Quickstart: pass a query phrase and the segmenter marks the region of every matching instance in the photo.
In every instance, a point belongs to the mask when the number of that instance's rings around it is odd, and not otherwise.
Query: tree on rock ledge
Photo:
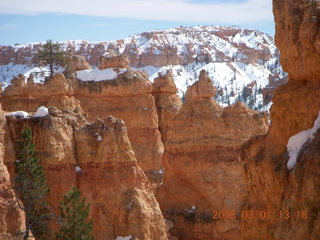
[[[93,240],[93,237],[90,236],[93,226],[93,222],[87,220],[88,214],[89,216],[89,211],[90,205],[85,203],[85,198],[81,198],[81,192],[77,188],[73,186],[69,192],[65,195],[63,200],[60,203],[59,207],[62,220],[62,226],[57,234],[56,239],[61,240]]]
[[[50,78],[52,78],[54,74],[58,69],[59,67],[64,66],[67,62],[66,52],[62,51],[61,44],[57,43],[59,42],[54,43],[53,40],[47,40],[47,41],[38,52],[38,59],[40,60],[40,64],[43,65],[47,65],[49,66],[50,74]]]
[[[15,162],[15,170],[16,176],[14,180],[14,187],[17,193],[17,202],[19,207],[25,212],[26,216],[25,222],[26,228],[23,232],[23,239],[26,240],[31,237],[30,230],[37,239],[48,239],[49,233],[48,222],[51,218],[49,206],[45,199],[48,197],[49,193],[49,188],[48,188],[44,171],[40,164],[40,160],[35,151],[35,146],[32,141],[32,132],[30,128],[25,127],[21,134],[21,139],[17,141],[18,146],[17,153],[17,159]]]

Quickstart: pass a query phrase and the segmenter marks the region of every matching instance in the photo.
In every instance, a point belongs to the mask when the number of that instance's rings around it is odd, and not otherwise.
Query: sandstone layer
[[[284,68],[289,74],[289,82],[285,85],[278,88],[273,99],[274,104],[271,109],[271,126],[266,136],[258,139],[252,139],[243,146],[244,153],[243,158],[248,164],[248,179],[252,187],[249,192],[248,206],[262,209],[266,207],[269,211],[278,213],[287,211],[291,214],[289,219],[284,219],[277,215],[267,221],[261,221],[244,225],[243,230],[246,234],[246,240],[255,237],[259,239],[297,239],[319,239],[320,192],[319,187],[319,134],[317,133],[314,139],[303,146],[299,153],[298,162],[292,171],[288,171],[287,164],[288,159],[287,144],[290,137],[312,127],[320,109],[320,104],[318,100],[320,96],[319,71],[320,64],[319,53],[319,19],[320,7],[318,1],[306,1],[302,0],[288,1],[273,0],[273,7],[276,23],[276,43],[281,52],[281,62]],[[307,218],[301,218],[301,211],[307,212]],[[260,187],[263,182],[263,189]]]
[[[73,57],[66,70],[65,74],[57,74],[53,78],[48,80],[43,84],[36,84],[31,81],[27,81],[22,75],[13,80],[12,85],[5,89],[2,95],[1,101],[6,111],[14,111],[18,110],[31,111],[35,112],[39,106],[54,106],[63,109],[74,110],[80,113],[84,111],[88,119],[103,118],[113,115],[124,120],[128,129],[128,134],[139,164],[146,173],[150,179],[154,179],[154,171],[161,169],[161,158],[163,151],[163,146],[160,133],[158,127],[158,118],[153,96],[152,95],[152,85],[145,73],[129,69],[125,72],[118,75],[116,79],[98,82],[90,81],[81,81],[76,78],[75,70],[86,70],[90,67],[85,63],[83,58],[77,57]],[[119,57],[101,58],[101,68],[113,66],[114,71],[118,71],[127,65],[127,59],[124,55]],[[154,187],[158,186],[161,181],[154,181]]]
[[[153,194],[153,189],[146,176],[138,164],[131,146],[123,120],[110,116],[103,119],[97,119],[93,122],[88,122],[81,114],[66,110],[61,111],[54,107],[50,107],[48,116],[39,118],[34,116],[24,120],[18,117],[7,117],[10,130],[10,136],[13,141],[18,140],[21,129],[25,126],[31,127],[34,137],[34,141],[37,147],[37,151],[45,170],[51,192],[49,198],[49,202],[53,209],[57,211],[57,206],[63,195],[74,185],[80,189],[90,205],[90,218],[94,220],[93,236],[97,239],[115,239],[119,236],[132,236],[132,239],[166,239],[165,223],[158,204]],[[7,158],[7,164],[12,170],[14,157],[14,150],[10,150],[12,156]]]
[[[18,206],[17,201],[13,187],[10,181],[10,175],[8,171],[7,167],[4,163],[7,156],[5,156],[5,134],[7,133],[6,121],[0,104],[0,167],[0,239],[7,240],[12,239],[17,234],[19,230],[24,230],[24,214]],[[8,146],[8,141],[6,143]]]
[[[186,96],[186,100],[178,114],[171,119],[171,124],[167,126],[166,132],[165,151],[163,158],[165,173],[164,183],[157,195],[162,210],[166,219],[171,220],[173,225],[169,232],[180,239],[240,239],[241,233],[241,225],[238,220],[230,221],[212,221],[212,211],[228,210],[241,211],[246,203],[248,187],[245,176],[245,162],[240,161],[240,147],[249,137],[265,134],[267,129],[267,115],[249,109],[240,102],[228,108],[221,108],[212,98],[216,92],[209,77],[202,71],[198,82],[189,87]]]

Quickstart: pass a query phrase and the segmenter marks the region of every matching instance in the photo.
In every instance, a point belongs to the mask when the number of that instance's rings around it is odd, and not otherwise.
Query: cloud
[[[1,26],[0,27],[1,32],[3,30],[7,30],[16,29],[17,27],[17,25],[15,24],[7,23],[9,24],[5,24]]]
[[[11,14],[32,14],[51,13],[74,14],[93,16],[109,17],[114,18],[126,18],[146,20],[178,21],[181,22],[208,22],[230,24],[241,24],[266,21],[273,21],[272,8],[271,0],[248,0],[241,2],[234,2],[216,1],[209,3],[206,1],[201,3],[188,0],[95,0],[69,0],[68,1],[62,0],[12,0],[8,1],[4,0],[0,0],[0,13]]]

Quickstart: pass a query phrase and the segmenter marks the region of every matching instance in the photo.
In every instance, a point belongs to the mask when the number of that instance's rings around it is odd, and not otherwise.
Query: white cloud
[[[182,21],[191,22],[209,22],[218,23],[239,24],[266,21],[273,21],[272,8],[272,0],[247,0],[241,3],[220,2],[210,3],[198,3],[187,0],[96,0],[53,0],[9,0],[0,0],[0,13],[25,14],[53,13],[74,14],[94,16],[111,17],[130,18],[148,20]]]

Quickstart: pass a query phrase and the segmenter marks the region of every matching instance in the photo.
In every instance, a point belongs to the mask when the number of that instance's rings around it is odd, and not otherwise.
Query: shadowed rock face
[[[256,139],[252,139],[243,146],[244,153],[243,160],[247,161],[248,177],[251,186],[247,203],[250,208],[266,208],[272,212],[290,211],[291,217],[287,220],[281,219],[278,215],[264,222],[263,227],[258,223],[249,222],[242,226],[246,236],[246,239],[267,237],[267,239],[319,239],[319,223],[320,207],[319,168],[319,134],[317,133],[314,139],[303,147],[298,158],[298,163],[290,173],[286,166],[288,159],[286,146],[290,137],[302,131],[312,127],[320,109],[320,104],[318,100],[320,96],[319,73],[320,66],[319,51],[319,1],[289,0],[273,0],[273,7],[276,23],[276,43],[281,52],[281,62],[284,68],[289,74],[289,82],[285,85],[278,88],[273,99],[273,105],[271,109],[271,126],[266,136]],[[297,212],[306,211],[309,216],[305,219],[299,219]]]
[[[318,82],[320,74],[319,64],[320,60],[320,31],[319,27],[320,15],[320,5],[318,0],[297,0],[289,1],[273,0],[273,8],[276,25],[276,44],[281,52],[281,63],[284,69],[289,73],[291,82],[296,81],[313,81]]]
[[[55,108],[50,108],[48,116],[41,118],[18,119],[14,117],[8,118],[12,139],[16,141],[23,126],[28,126],[32,129],[38,153],[45,170],[51,191],[49,201],[53,209],[57,211],[57,206],[62,197],[73,185],[78,187],[91,205],[90,216],[94,221],[93,236],[97,239],[114,239],[118,236],[126,236],[131,235],[138,239],[166,239],[166,232],[164,220],[158,204],[153,194],[152,188],[146,176],[138,164],[127,135],[127,130],[122,120],[111,116],[104,119],[97,119],[93,122],[87,122],[82,115],[71,111],[61,111]],[[14,151],[11,151],[11,156],[8,160],[7,164],[9,168],[13,168]]]
[[[7,167],[4,163],[7,156],[5,154],[5,136],[8,132],[4,115],[0,104],[0,107],[0,160],[0,239],[10,239],[20,230],[24,229],[24,214],[17,206],[15,194],[12,188],[12,185],[10,181],[10,176]],[[6,145],[9,145],[8,137],[6,140]]]
[[[159,129],[161,133],[162,141],[165,144],[167,136],[167,131],[171,124],[171,120],[177,115],[181,107],[182,103],[181,99],[177,94],[177,89],[175,85],[173,76],[171,71],[168,71],[165,76],[160,76],[154,80],[153,89],[152,93],[155,99],[155,103],[157,110],[158,117],[159,123]]]

